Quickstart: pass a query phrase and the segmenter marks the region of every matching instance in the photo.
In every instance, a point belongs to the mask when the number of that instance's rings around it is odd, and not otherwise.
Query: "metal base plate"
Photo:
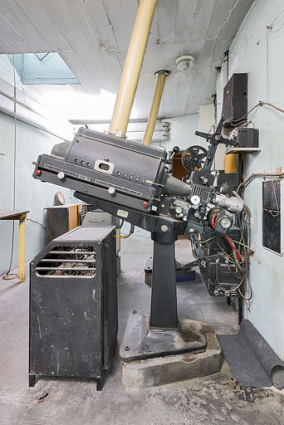
[[[139,313],[134,309],[129,315],[120,351],[120,356],[124,362],[132,361],[171,355],[184,353],[198,350],[202,350],[206,348],[206,340],[201,323],[188,319],[179,319],[179,330],[155,329],[149,329],[149,314]]]

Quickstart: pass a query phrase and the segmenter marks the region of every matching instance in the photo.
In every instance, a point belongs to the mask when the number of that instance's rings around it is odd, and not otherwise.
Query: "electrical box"
[[[277,253],[281,254],[281,189],[281,184],[280,180],[267,180],[269,181],[264,181],[262,185],[263,189],[263,213],[262,211],[263,219],[263,246]]]
[[[49,207],[45,208],[46,214],[46,224],[47,230],[48,242],[50,242],[55,238],[75,228],[80,225],[80,216],[78,212],[79,207],[83,204],[74,204],[70,205],[64,205]]]
[[[101,388],[105,372],[110,368],[115,349],[118,324],[117,300],[116,259],[115,227],[79,227],[55,239],[38,255],[32,261],[30,267],[30,308],[29,367],[30,385],[34,384],[36,376],[91,378],[97,379],[97,388]]]
[[[238,143],[237,147],[250,148],[258,148],[259,144],[259,131],[258,129],[250,128],[238,128],[234,130],[233,130],[231,134],[233,135],[234,141]]]
[[[205,233],[200,237],[203,241],[203,248],[205,255],[204,260],[200,267],[200,271],[208,291],[211,296],[227,296],[228,293],[231,297],[238,298],[241,296],[237,288],[241,289],[242,281],[242,277],[240,276],[236,265],[232,263],[226,263],[224,259],[214,260],[207,260],[206,257],[212,255],[219,254],[221,250],[229,255],[231,254],[232,248],[224,237],[219,235],[215,236],[214,241],[210,241],[210,233]],[[239,241],[241,238],[241,233],[239,228],[233,226],[227,233],[228,237],[235,241]],[[205,242],[209,239],[209,243]]]
[[[224,89],[223,100],[223,108],[222,115],[224,119],[224,127],[231,127],[234,121],[234,125],[243,119],[246,119],[247,109],[247,73],[235,73],[231,78],[227,84]]]
[[[217,182],[217,189],[222,193],[232,196],[234,195],[233,192],[236,191],[240,183],[240,175],[237,173],[221,173],[218,175]]]

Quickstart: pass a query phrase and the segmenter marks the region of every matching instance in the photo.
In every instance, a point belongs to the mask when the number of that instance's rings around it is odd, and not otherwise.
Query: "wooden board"
[[[30,211],[26,210],[3,210],[1,211],[0,212],[0,220],[19,220],[25,217],[22,216],[26,216],[26,214]]]

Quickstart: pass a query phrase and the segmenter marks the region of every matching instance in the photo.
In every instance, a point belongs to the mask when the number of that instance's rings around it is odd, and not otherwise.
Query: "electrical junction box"
[[[237,128],[231,132],[231,136],[233,137],[235,142],[237,142],[238,146],[236,147],[253,148],[258,148],[259,144],[259,131],[258,129],[250,128]]]
[[[227,84],[224,89],[223,100],[223,108],[222,115],[224,119],[224,127],[232,127],[232,123],[236,124],[242,120],[246,119],[247,109],[247,73],[238,73],[233,75]]]

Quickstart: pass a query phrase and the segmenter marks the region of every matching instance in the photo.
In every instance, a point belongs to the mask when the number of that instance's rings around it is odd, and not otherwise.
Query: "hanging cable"
[[[282,113],[284,113],[284,109],[281,108],[269,102],[261,101],[258,102],[258,103],[251,108],[249,110],[247,113],[237,120],[232,120],[231,123],[237,122],[236,123],[237,127],[241,122],[245,122],[246,120],[246,119],[251,112],[257,108],[264,105],[269,106]],[[231,125],[235,126],[234,124]]]
[[[13,54],[13,69],[14,91],[14,150],[13,173],[13,210],[15,210],[16,204],[16,171],[17,149],[17,95],[16,78],[15,61],[15,57]],[[15,226],[15,222],[13,219],[12,224],[12,229],[11,250],[10,261],[8,270],[6,274],[2,278],[5,280],[11,280],[17,278],[19,274],[11,273],[12,264],[13,262],[14,250],[14,246]]]
[[[125,239],[131,236],[134,232],[135,227],[132,223],[131,225],[129,234],[125,235],[115,235],[115,238],[121,239]]]
[[[277,178],[284,177],[284,173],[282,172],[280,173],[254,173],[250,175],[247,179],[242,182],[241,182],[236,191],[238,193],[241,188],[245,188],[254,178],[259,177],[273,177]]]
[[[226,234],[225,237],[227,241],[234,251],[236,252],[237,256],[237,261],[239,262],[240,257],[240,253],[239,252],[234,245],[234,244]]]
[[[239,263],[240,255],[239,251],[235,248],[234,244],[227,235],[224,235],[227,241],[234,251],[236,252],[237,256],[237,260]],[[216,214],[214,214],[212,219],[211,224],[214,230],[215,230],[215,224]]]

